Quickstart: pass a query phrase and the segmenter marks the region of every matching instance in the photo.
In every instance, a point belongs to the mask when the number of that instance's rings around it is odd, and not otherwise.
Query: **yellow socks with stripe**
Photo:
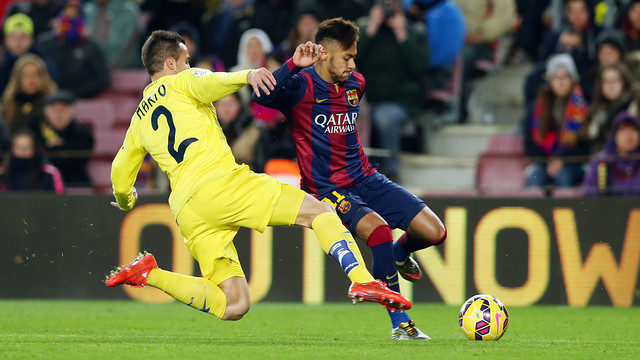
[[[198,310],[215,315],[219,318],[222,318],[226,309],[226,297],[223,291],[216,285],[207,279],[200,277],[187,276],[159,269],[153,269],[149,274],[147,281],[148,285],[160,289],[177,300]]]
[[[345,228],[340,219],[335,213],[329,212],[321,214],[314,219],[312,223],[312,228],[320,242],[322,249],[336,260],[351,281],[359,282],[360,283],[374,281],[373,277],[366,268],[361,254],[350,232]]]

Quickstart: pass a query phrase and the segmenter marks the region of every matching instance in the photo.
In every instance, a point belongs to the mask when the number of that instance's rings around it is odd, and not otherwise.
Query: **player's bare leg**
[[[420,280],[422,274],[419,266],[417,262],[409,256],[411,253],[428,247],[441,244],[446,238],[446,229],[441,221],[429,207],[424,207],[413,219],[410,223],[406,233],[402,235],[394,245],[394,254],[398,270],[401,276],[408,281],[415,282]]]
[[[108,275],[105,281],[107,286],[128,285],[135,287],[151,286],[160,289],[177,300],[196,309],[216,316],[224,320],[239,320],[249,309],[249,303],[248,286],[245,281],[239,281],[234,277],[221,282],[225,289],[223,289],[207,279],[200,277],[188,276],[167,271],[159,268],[152,254],[142,253],[134,261],[127,265],[118,267]]]
[[[222,320],[239,320],[249,311],[251,303],[248,284],[245,277],[232,277],[218,284],[226,296],[226,309],[222,318]]]

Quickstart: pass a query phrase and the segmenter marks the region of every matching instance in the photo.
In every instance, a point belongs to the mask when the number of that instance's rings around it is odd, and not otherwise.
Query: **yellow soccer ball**
[[[507,328],[508,322],[508,313],[506,307],[496,298],[490,295],[484,295],[476,295],[470,298],[462,305],[459,315],[459,326],[466,337],[471,340],[481,340],[485,341],[494,340],[498,340],[503,335]]]

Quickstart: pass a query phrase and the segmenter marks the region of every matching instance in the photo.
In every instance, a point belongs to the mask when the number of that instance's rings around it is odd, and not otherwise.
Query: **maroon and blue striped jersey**
[[[304,69],[297,67],[290,58],[284,65],[273,73],[278,83],[269,96],[262,92],[260,97],[253,96],[254,101],[262,105],[280,110],[288,118],[302,176],[301,187],[308,192],[316,196],[326,194],[336,189],[348,187],[375,172],[363,150],[359,137],[356,124],[359,114],[359,101],[365,91],[365,79],[360,73],[353,72],[344,84],[334,84],[327,82],[320,77],[313,67]]]

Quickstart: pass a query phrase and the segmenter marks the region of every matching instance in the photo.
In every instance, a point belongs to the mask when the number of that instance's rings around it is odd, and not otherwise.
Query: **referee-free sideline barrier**
[[[443,220],[448,230],[448,238],[443,245],[418,252],[416,256],[424,271],[424,280],[414,284],[401,282],[402,291],[416,302],[441,302],[458,305],[475,293],[490,293],[512,307],[532,304],[607,305],[626,307],[640,304],[638,273],[640,261],[640,202],[636,199],[614,198],[582,199],[472,199],[438,198],[425,201]],[[141,249],[153,252],[162,268],[190,275],[199,275],[198,265],[188,252],[164,196],[143,196],[133,210],[125,213],[110,207],[111,196],[60,196],[45,194],[0,194],[0,298],[130,298],[147,302],[172,301],[168,296],[153,288],[136,289],[128,287],[106,288],[103,277],[116,265],[130,262]],[[326,302],[347,301],[346,292],[349,282],[334,261],[322,252],[312,231],[296,227],[288,228],[268,228],[263,234],[241,228],[235,241],[249,284],[253,301],[285,301],[315,304]],[[359,241],[366,262],[371,265],[370,250]]]

